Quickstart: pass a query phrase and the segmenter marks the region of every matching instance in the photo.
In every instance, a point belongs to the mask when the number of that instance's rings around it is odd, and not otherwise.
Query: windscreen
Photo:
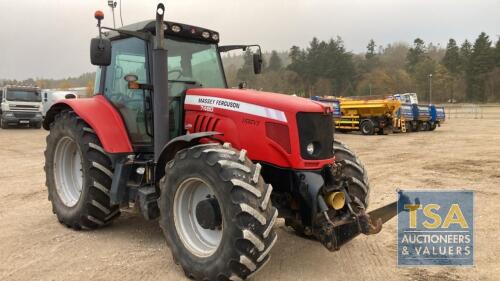
[[[13,101],[37,102],[41,102],[41,96],[40,92],[36,91],[22,90],[7,90],[6,100]]]
[[[219,88],[225,88],[225,81],[219,55],[215,44],[188,41],[171,38],[167,38],[168,60],[168,79],[174,82],[179,81],[191,81],[200,83],[202,87]]]

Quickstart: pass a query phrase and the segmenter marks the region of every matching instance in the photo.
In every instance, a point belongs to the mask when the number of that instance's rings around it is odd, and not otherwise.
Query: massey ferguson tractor
[[[155,20],[145,21],[115,29],[101,27],[102,11],[95,12],[100,36],[91,40],[90,53],[92,64],[99,66],[96,77],[96,95],[87,99],[63,99],[48,110],[43,126],[49,132],[45,154],[45,168],[49,199],[59,222],[75,230],[94,229],[108,225],[120,215],[120,209],[133,203],[147,220],[158,219],[175,262],[181,266],[187,276],[196,280],[240,280],[249,278],[270,260],[270,251],[278,239],[273,226],[279,216],[298,234],[318,241],[332,252],[359,234],[373,234],[380,231],[382,223],[396,215],[395,202],[367,214],[369,183],[364,167],[354,153],[344,144],[333,139],[330,107],[300,97],[242,89],[228,89],[220,55],[224,51],[251,48],[247,45],[218,46],[219,34],[212,30],[163,20],[165,7],[159,3]],[[253,57],[255,74],[260,72],[262,60],[259,46]]]

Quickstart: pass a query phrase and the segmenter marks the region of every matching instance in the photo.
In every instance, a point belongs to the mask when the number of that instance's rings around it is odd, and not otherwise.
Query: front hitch
[[[370,235],[380,233],[383,224],[398,214],[397,201],[395,201],[387,205],[367,213],[363,209],[356,214],[342,219],[331,220],[327,213],[324,213],[324,221],[316,224],[316,235],[319,240],[328,250],[333,251],[339,250],[340,247],[360,234]],[[410,202],[409,198],[399,192],[400,199],[398,200],[405,202]],[[405,196],[402,199],[401,196]]]

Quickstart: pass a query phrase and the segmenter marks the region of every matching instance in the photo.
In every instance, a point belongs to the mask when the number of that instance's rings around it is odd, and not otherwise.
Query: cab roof
[[[166,26],[165,35],[168,36],[172,36],[195,40],[204,41],[212,43],[219,43],[219,36],[218,32],[209,29],[180,23],[165,21],[163,22]],[[145,20],[118,28],[118,30],[134,31],[139,32],[149,32],[154,35],[155,33],[155,20]],[[122,38],[121,34],[115,31],[110,31],[107,35],[110,40]],[[208,33],[208,37],[203,37]]]
[[[16,85],[6,85],[5,88],[11,90],[17,90],[34,91],[39,91],[40,89],[39,87],[35,86]]]

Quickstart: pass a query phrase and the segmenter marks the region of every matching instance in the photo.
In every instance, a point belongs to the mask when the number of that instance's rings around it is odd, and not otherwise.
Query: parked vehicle
[[[333,97],[327,97],[313,96],[311,99],[315,101],[317,101],[323,104],[330,106],[332,110],[331,113],[332,117],[335,119],[337,119],[341,117],[342,115],[341,113],[340,102],[339,100]]]
[[[37,128],[41,128],[43,119],[42,113],[43,109],[40,91],[40,89],[36,87],[8,85],[0,89],[1,93],[1,108],[0,127],[5,130],[11,126],[25,126]]]
[[[67,91],[51,90],[47,89],[41,91],[43,96],[42,100],[43,108],[43,116],[45,116],[47,111],[53,104],[62,99],[73,99],[78,98],[78,96],[75,92],[71,91]]]
[[[250,90],[228,89],[222,66],[220,52],[238,49],[248,49],[249,45],[218,46],[220,34],[209,29],[183,24],[163,21],[164,5],[158,4],[155,21],[144,21],[109,32],[91,40],[91,63],[100,66],[98,95],[87,99],[62,99],[52,106],[47,113],[43,127],[49,131],[45,156],[45,168],[49,197],[59,222],[74,229],[93,229],[107,225],[119,216],[121,207],[134,202],[146,219],[158,219],[173,256],[188,277],[198,280],[241,280],[249,277],[269,261],[271,249],[278,239],[273,227],[279,214],[299,234],[318,240],[329,250],[336,250],[359,234],[375,234],[381,230],[382,224],[398,213],[395,202],[367,214],[369,188],[366,171],[354,152],[341,142],[334,140],[329,107],[303,98]],[[262,56],[259,47],[253,58],[254,73],[259,74],[262,66]],[[101,31],[102,12],[95,13]]]

